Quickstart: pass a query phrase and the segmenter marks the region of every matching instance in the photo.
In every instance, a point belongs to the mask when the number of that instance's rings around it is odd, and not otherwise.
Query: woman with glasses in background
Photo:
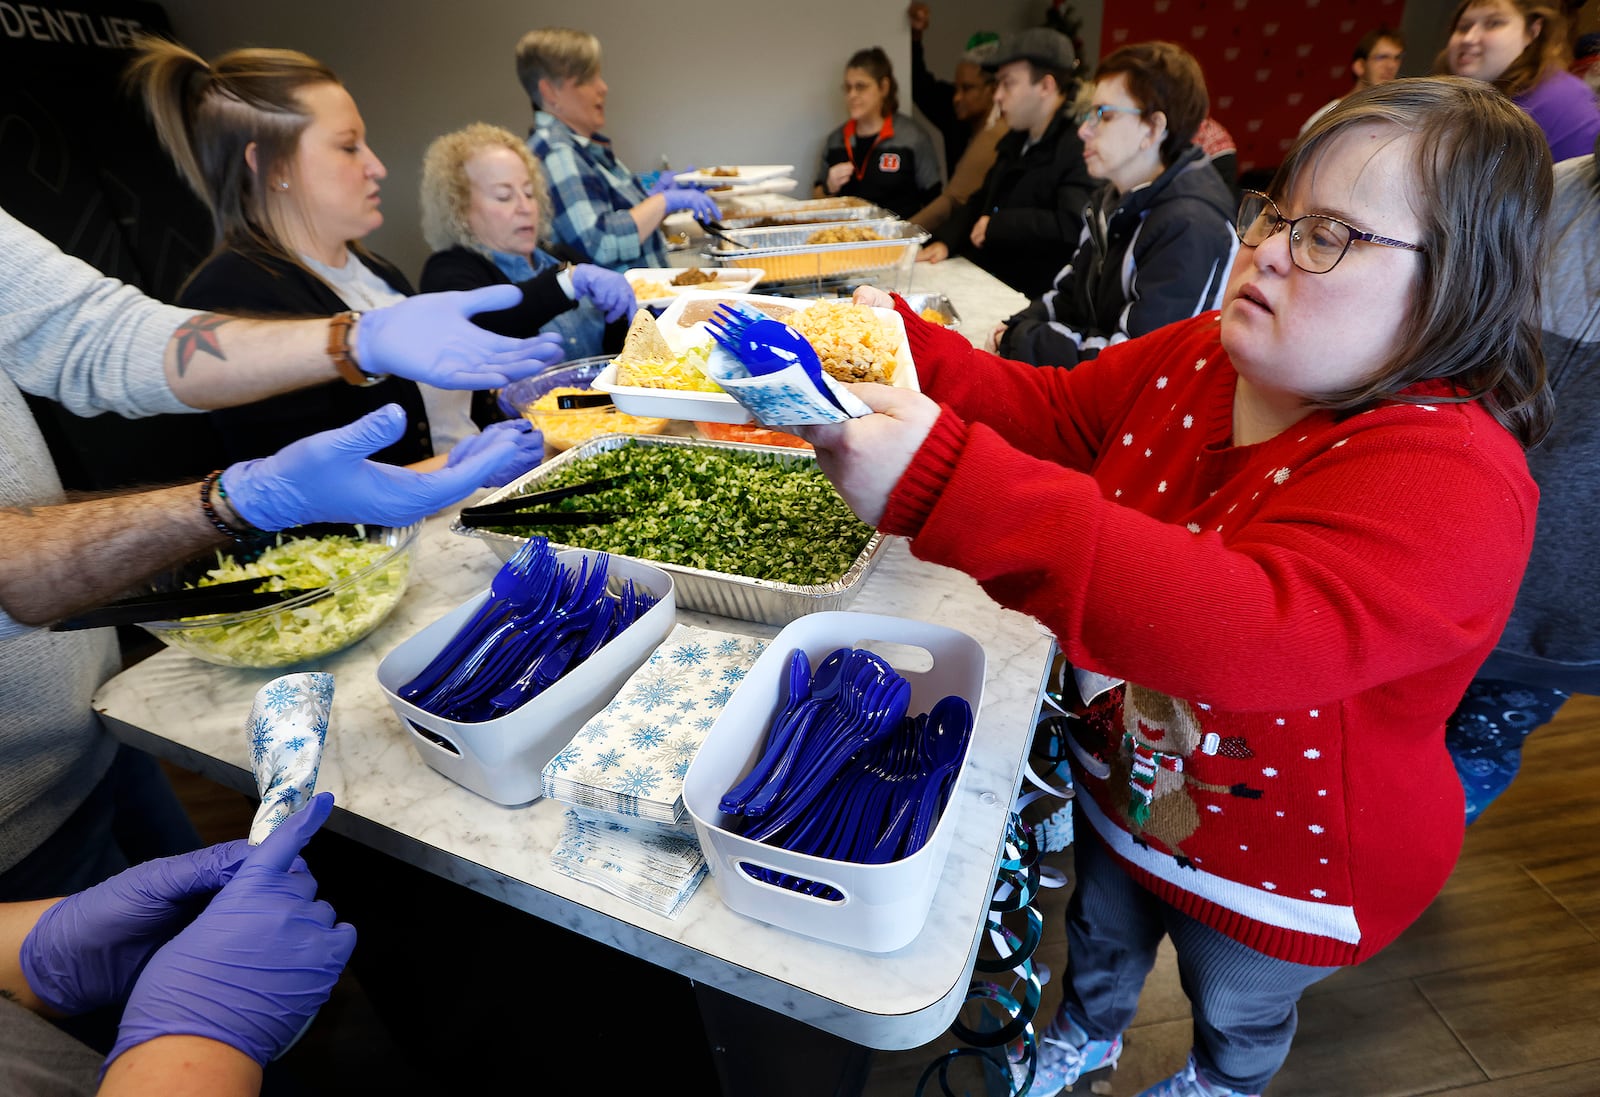
[[[1537,122],[1548,138],[1554,160],[1559,161],[1589,153],[1600,135],[1600,105],[1592,88],[1568,70],[1572,60],[1565,17],[1559,5],[1548,0],[1462,0],[1451,19],[1449,39],[1435,66],[1435,71],[1487,81],[1509,96]]]
[[[856,51],[846,64],[843,88],[849,118],[827,136],[819,175],[814,186],[815,197],[846,195],[861,198],[908,219],[937,197],[942,183],[940,163],[928,133],[911,116],[899,113],[898,85],[888,56],[879,46]]]
[[[1116,1062],[1161,938],[1171,937],[1194,1022],[1190,1059],[1144,1097],[1260,1095],[1289,1053],[1302,991],[1337,970],[1373,956],[1412,923],[1442,890],[1463,842],[1463,795],[1444,741],[1444,723],[1506,624],[1533,541],[1537,493],[1523,451],[1545,435],[1553,413],[1539,341],[1538,273],[1552,188],[1549,147],[1536,125],[1499,92],[1473,80],[1404,79],[1351,94],[1295,141],[1266,194],[1247,195],[1223,307],[1112,347],[1073,370],[1025,366],[984,353],[875,288],[857,289],[857,303],[897,306],[904,318],[923,393],[864,383],[850,387],[878,414],[803,430],[827,475],[862,519],[909,542],[915,556],[971,573],[999,604],[1038,618],[1076,668],[1105,676],[1071,723],[1076,843],[1062,1004],[1040,1039],[1032,1094],[1043,1097]],[[1036,1066],[1017,1052],[1019,1081]]]
[[[1130,338],[1218,306],[1237,242],[1233,227],[1236,205],[1229,188],[1192,140],[1210,105],[1203,75],[1195,57],[1170,42],[1148,42],[1123,47],[1104,58],[1097,71],[1090,107],[1078,120],[1088,174],[1103,183],[1084,211],[1084,229],[1072,259],[1055,278],[1052,288],[996,328],[990,343],[1004,357],[1033,364],[1070,366]]]

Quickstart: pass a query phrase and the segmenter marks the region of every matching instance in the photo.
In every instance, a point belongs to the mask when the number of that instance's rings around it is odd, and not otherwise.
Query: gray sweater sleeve
[[[21,390],[58,401],[76,415],[90,416],[111,410],[131,418],[196,410],[181,402],[171,391],[162,365],[167,344],[177,327],[196,313],[161,303],[67,255],[0,208],[0,368]]]

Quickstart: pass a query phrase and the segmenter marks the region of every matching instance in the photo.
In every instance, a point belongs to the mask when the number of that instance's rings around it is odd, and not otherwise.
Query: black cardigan
[[[232,408],[213,411],[209,415],[222,436],[228,462],[271,455],[288,444],[313,433],[344,426],[387,403],[399,403],[407,413],[407,430],[399,441],[374,455],[377,461],[405,465],[434,455],[421,390],[412,381],[391,377],[371,387],[359,387],[337,380]],[[306,269],[281,258],[254,249],[219,251],[201,265],[180,290],[177,305],[204,310],[265,317],[318,317],[335,315],[349,308],[331,287]],[[409,296],[416,292],[399,269],[377,257],[351,253],[399,293]]]
[[[473,323],[491,332],[517,338],[529,338],[559,315],[577,306],[577,302],[568,298],[557,282],[558,268],[552,268],[519,285],[524,295],[521,303],[503,310],[481,313],[473,317]],[[423,293],[453,290],[470,290],[496,284],[511,284],[511,279],[486,255],[461,245],[430,254],[421,272],[420,287]],[[620,353],[631,319],[631,315],[608,324],[602,339],[604,353]],[[547,251],[557,258],[569,262],[583,262],[581,258],[558,245],[552,245]]]

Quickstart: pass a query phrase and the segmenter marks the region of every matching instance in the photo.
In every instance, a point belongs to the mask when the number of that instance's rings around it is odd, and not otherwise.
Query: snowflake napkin
[[[563,833],[552,856],[552,866],[564,875],[594,884],[610,893],[669,918],[677,916],[707,873],[707,862],[691,830],[687,836],[672,833],[672,829],[652,823],[624,824],[614,816],[571,808],[565,813]]]
[[[682,799],[682,781],[704,738],[768,641],[679,623],[605,708],[583,726],[570,742],[544,767],[541,791],[549,798],[622,816],[679,824],[687,818]]]
[[[329,722],[334,689],[334,675],[322,671],[284,675],[266,684],[257,692],[246,725],[252,766],[261,799],[248,839],[251,845],[259,844],[281,823],[312,798]]]

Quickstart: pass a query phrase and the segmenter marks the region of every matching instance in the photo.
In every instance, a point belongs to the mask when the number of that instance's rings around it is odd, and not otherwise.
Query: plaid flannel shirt
[[[541,163],[548,178],[553,217],[549,232],[552,239],[589,257],[594,264],[621,271],[631,266],[668,266],[665,236],[659,229],[642,240],[629,210],[648,196],[644,182],[618,161],[607,138],[600,135],[585,139],[548,112],[536,111],[534,127],[528,139],[530,150]]]

